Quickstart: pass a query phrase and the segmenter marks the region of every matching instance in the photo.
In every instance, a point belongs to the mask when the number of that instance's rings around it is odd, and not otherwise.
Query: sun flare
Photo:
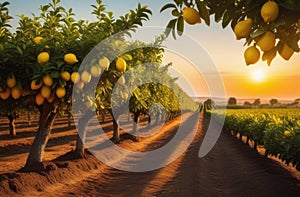
[[[253,80],[257,82],[262,82],[264,80],[265,76],[263,71],[261,70],[256,69],[256,70],[253,71],[252,76]]]

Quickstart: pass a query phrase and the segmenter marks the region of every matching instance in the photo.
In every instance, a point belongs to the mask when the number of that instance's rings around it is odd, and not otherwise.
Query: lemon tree
[[[175,38],[176,36],[176,30],[179,36],[184,30],[184,21],[188,24],[195,25],[196,18],[199,17],[204,20],[207,25],[210,25],[211,16],[213,16],[215,21],[221,23],[223,28],[224,28],[230,25],[236,36],[237,40],[243,39],[245,41],[245,45],[258,46],[261,59],[270,65],[273,59],[278,55],[287,61],[292,57],[294,53],[299,53],[300,27],[300,2],[296,0],[264,0],[260,1],[254,0],[242,0],[238,1],[234,0],[215,1],[209,0],[173,0],[173,3],[168,3],[161,8],[161,12],[167,9],[172,11],[171,12],[175,18],[169,21],[167,25],[166,34],[172,33]],[[245,61],[247,65],[256,63],[258,61],[254,61],[245,56]]]

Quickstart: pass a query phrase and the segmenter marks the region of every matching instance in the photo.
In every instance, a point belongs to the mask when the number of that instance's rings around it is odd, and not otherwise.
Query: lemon
[[[20,98],[21,96],[21,89],[16,86],[12,88],[11,91],[11,95],[15,100]]]
[[[35,36],[37,37],[33,38],[33,42],[36,44],[39,44],[40,42],[43,38],[40,36]]]
[[[46,75],[44,76],[43,77],[43,83],[47,86],[49,87],[53,85],[53,80],[51,76],[47,75]]]
[[[263,61],[267,61],[267,64],[270,65],[272,61],[276,56],[277,50],[278,49],[274,48],[270,50],[263,53],[262,59]]]
[[[9,88],[12,88],[16,86],[16,80],[14,76],[13,75],[9,77],[8,77],[6,81],[6,83]]]
[[[187,7],[183,9],[183,16],[182,14],[184,21],[191,25],[197,24],[196,23],[199,21],[200,17],[200,16],[197,10],[193,8],[192,8]]]
[[[291,131],[285,130],[284,132],[284,136],[287,137],[291,137],[292,135]]]
[[[76,83],[77,88],[79,89],[83,89],[84,85],[85,84],[81,81],[77,82],[79,83]]]
[[[64,55],[64,60],[67,64],[72,65],[78,62],[76,55],[72,53],[67,53],[69,54]]]
[[[48,99],[47,97],[47,101],[50,103],[52,103],[53,102],[55,97],[54,97],[52,93]]]
[[[121,76],[118,81],[117,81],[119,85],[124,85],[125,84],[125,80],[124,76]]]
[[[80,80],[80,76],[78,72],[74,71],[71,75],[71,81],[74,83],[78,83]]]
[[[45,64],[45,63],[49,62],[50,58],[50,56],[48,52],[42,52],[38,54],[37,58],[37,62],[41,64]]]
[[[41,94],[42,93],[38,93],[35,98],[35,101],[37,105],[42,105],[43,104],[45,99]]]
[[[86,107],[88,108],[92,107],[93,103],[91,100],[87,100],[85,103]]]
[[[108,58],[104,56],[103,58],[99,59],[98,63],[102,70],[103,70],[107,71],[109,68],[110,62]]]
[[[56,90],[56,94],[58,98],[63,98],[66,94],[66,89],[62,87],[58,87]]]
[[[122,57],[118,57],[116,61],[116,69],[121,72],[125,72],[126,70],[127,63],[126,62]]]
[[[71,76],[69,72],[68,71],[64,71],[60,73],[60,76],[63,80],[68,81],[70,80]]]
[[[10,88],[6,88],[6,90],[5,91],[0,93],[0,97],[4,100],[8,99],[11,93],[11,89]]]
[[[245,38],[249,36],[252,28],[253,20],[250,18],[247,19],[242,21],[241,21],[236,24],[234,28],[234,32],[236,36],[236,39],[239,40],[242,38]]]
[[[259,60],[260,56],[260,52],[255,46],[251,46],[247,48],[244,53],[244,58],[247,65],[254,64]]]
[[[288,60],[290,59],[294,52],[294,51],[293,49],[289,47],[287,43],[284,43],[282,50],[280,51],[279,52],[280,55],[283,59]]]
[[[90,69],[90,72],[92,76],[96,78],[97,76],[98,78],[101,72],[100,68],[96,66],[92,66]]]
[[[45,98],[49,98],[51,95],[51,91],[50,87],[49,87],[45,85],[41,88],[41,95]]]
[[[91,74],[87,71],[83,71],[81,74],[81,81],[86,84],[90,82],[91,80]]]
[[[266,23],[274,21],[278,16],[279,12],[279,8],[278,4],[274,1],[267,1],[262,7],[260,12],[261,14],[261,16]]]
[[[37,85],[37,79],[34,80],[32,80],[31,83],[31,89],[33,90],[37,90],[42,87],[43,83],[41,79],[40,81]]]
[[[275,35],[275,34],[269,31],[267,31],[267,32],[263,34],[261,38],[258,40],[257,44],[260,48],[263,52],[268,51],[272,49],[273,48],[274,48],[276,40]]]

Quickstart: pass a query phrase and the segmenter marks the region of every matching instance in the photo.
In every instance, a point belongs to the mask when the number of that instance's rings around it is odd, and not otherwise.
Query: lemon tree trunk
[[[53,111],[54,109],[53,105],[52,105],[48,103],[47,102],[41,111],[39,119],[39,125],[37,133],[35,137],[32,145],[25,165],[25,169],[28,170],[36,170],[38,166],[39,167],[42,162],[42,156],[49,138],[54,120],[57,114]]]
[[[112,116],[113,120],[113,139],[112,137],[113,142],[118,143],[120,141],[119,130],[120,130],[118,122],[118,117],[116,117]]]
[[[76,144],[75,152],[79,154],[82,158],[84,155],[84,150],[85,148],[84,143],[86,136],[88,125],[91,119],[94,117],[95,113],[91,111],[87,111],[78,121],[78,133],[77,137]]]
[[[133,130],[133,134],[135,134],[138,130],[139,119],[140,113],[138,112],[134,112],[134,117]]]
[[[16,136],[15,120],[15,117],[12,115],[8,115],[9,125],[9,131],[11,136]]]

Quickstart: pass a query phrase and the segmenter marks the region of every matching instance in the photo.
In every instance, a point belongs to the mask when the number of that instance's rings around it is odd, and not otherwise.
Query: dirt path
[[[200,121],[203,123],[199,125],[196,136],[189,149],[174,162],[158,170],[141,173],[132,173],[118,170],[107,167],[100,173],[94,174],[78,182],[60,187],[59,192],[55,192],[47,195],[54,196],[299,196],[300,190],[300,181],[295,179],[277,163],[269,159],[263,157],[257,154],[247,146],[238,141],[226,133],[222,133],[217,143],[211,152],[203,158],[198,157],[199,148],[208,124],[208,120],[201,117]],[[155,141],[157,143],[147,145],[142,148],[144,150],[152,150],[154,146],[159,146],[172,137],[171,131],[176,131],[176,127],[172,127],[170,131],[168,135],[161,136],[162,140]]]

